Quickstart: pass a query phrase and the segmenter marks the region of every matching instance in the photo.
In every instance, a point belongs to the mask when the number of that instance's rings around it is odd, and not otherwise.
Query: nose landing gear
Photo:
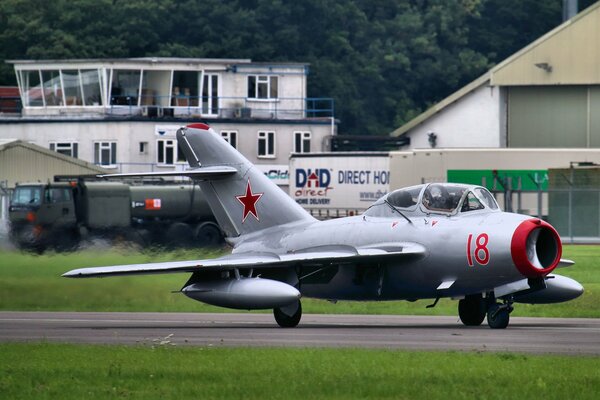
[[[503,304],[494,301],[488,308],[487,313],[487,318],[489,327],[493,329],[504,329],[509,325],[510,314],[513,310],[512,301],[507,301],[505,300]]]
[[[472,295],[468,295],[463,299],[459,301],[458,307],[458,311],[461,322],[467,326],[480,326],[487,314],[488,325],[492,329],[503,329],[508,326],[510,318],[510,314],[513,310],[513,302],[512,298],[507,299],[500,303],[495,299],[493,293],[489,293],[485,300],[481,294]]]

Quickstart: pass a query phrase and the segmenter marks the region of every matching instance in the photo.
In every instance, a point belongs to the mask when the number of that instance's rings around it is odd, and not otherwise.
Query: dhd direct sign
[[[370,204],[389,191],[389,158],[386,154],[378,155],[346,156],[328,155],[320,157],[311,157],[293,156],[290,161],[290,195],[300,204],[308,208],[347,209],[366,209]]]

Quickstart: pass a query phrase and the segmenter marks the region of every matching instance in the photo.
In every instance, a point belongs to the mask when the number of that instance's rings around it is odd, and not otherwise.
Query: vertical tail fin
[[[287,223],[314,220],[308,213],[241,154],[231,146],[219,135],[205,124],[193,124],[176,132],[178,143],[191,167],[196,168],[226,166],[236,168],[237,174],[200,181],[200,186],[218,222],[227,235],[233,237]]]

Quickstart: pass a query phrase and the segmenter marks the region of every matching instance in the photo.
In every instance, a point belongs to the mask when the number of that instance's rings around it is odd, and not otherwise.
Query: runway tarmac
[[[494,351],[580,355],[600,355],[600,319],[512,318],[509,327],[504,330],[490,330],[485,323],[480,327],[464,327],[456,317],[423,316],[337,315],[304,315],[298,328],[282,329],[277,326],[271,314],[231,313],[218,314],[174,313],[81,313],[59,312],[0,312],[0,342],[17,341],[41,341],[77,343],[163,345],[229,346],[345,347],[427,350]]]

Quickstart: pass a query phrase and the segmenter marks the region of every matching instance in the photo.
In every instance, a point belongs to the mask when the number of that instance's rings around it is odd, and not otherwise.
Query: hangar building
[[[482,76],[441,101],[420,115],[394,131],[392,135],[410,137],[410,148],[473,148],[600,148],[600,2],[598,2],[497,65]]]

